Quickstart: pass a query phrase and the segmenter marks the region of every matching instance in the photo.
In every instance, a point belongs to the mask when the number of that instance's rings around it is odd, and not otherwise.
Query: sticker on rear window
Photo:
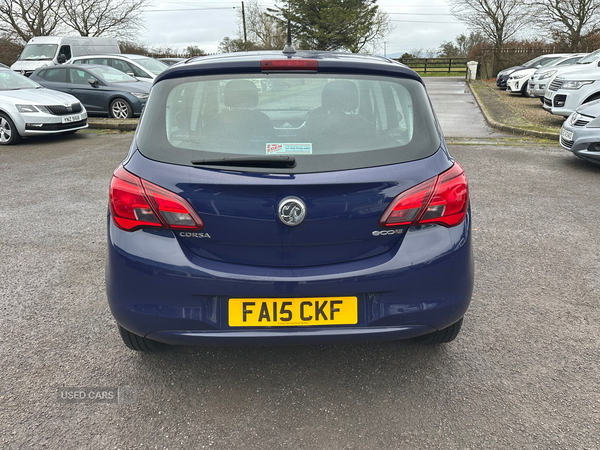
[[[266,155],[280,154],[297,155],[308,154],[312,154],[312,143],[291,143],[281,144],[268,143],[266,146]]]

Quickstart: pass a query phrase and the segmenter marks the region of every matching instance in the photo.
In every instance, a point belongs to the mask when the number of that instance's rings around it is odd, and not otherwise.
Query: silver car
[[[591,163],[600,164],[600,100],[596,100],[585,104],[576,109],[565,121],[562,126],[560,136],[560,143],[562,147],[572,152],[578,157]]]
[[[118,70],[136,78],[141,81],[147,81],[152,82],[160,73],[168,68],[167,64],[150,57],[140,55],[128,54],[117,54],[113,55],[89,55],[70,58],[69,64],[93,64],[110,66]]]
[[[529,97],[539,97],[542,102],[547,86],[557,73],[562,70],[565,66],[574,67],[573,64],[577,64],[577,62],[584,58],[588,54],[582,53],[566,56],[554,62],[551,65],[540,68],[534,73],[528,83],[528,93]]]
[[[87,112],[78,99],[69,94],[46,89],[22,75],[7,69],[0,69],[0,145],[16,144],[24,137],[44,134],[71,133],[87,127]]]

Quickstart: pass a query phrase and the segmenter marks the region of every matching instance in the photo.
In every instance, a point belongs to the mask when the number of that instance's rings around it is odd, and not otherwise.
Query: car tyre
[[[528,87],[528,82],[525,82],[522,87],[520,91],[521,95],[528,98],[530,97],[527,91]]]
[[[424,344],[437,344],[448,343],[454,340],[457,336],[462,326],[463,318],[460,319],[460,320],[446,328],[415,338],[414,341]]]
[[[4,114],[0,114],[0,145],[11,145],[16,144],[21,141],[22,138],[18,132],[14,123],[8,115]]]
[[[133,117],[133,111],[131,105],[125,100],[121,98],[118,98],[111,101],[109,107],[109,113],[110,117],[118,119],[125,119]]]
[[[129,349],[142,352],[149,353],[157,352],[169,349],[171,346],[166,344],[143,337],[133,333],[118,325],[120,335],[124,343]]]

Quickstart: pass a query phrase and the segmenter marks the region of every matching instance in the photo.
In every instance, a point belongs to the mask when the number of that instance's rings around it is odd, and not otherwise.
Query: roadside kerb
[[[96,118],[88,118],[88,128],[93,129],[107,129],[123,131],[135,131],[137,127],[138,123],[138,119],[118,119]]]
[[[493,128],[499,131],[506,132],[518,135],[521,135],[550,140],[559,141],[559,133],[547,132],[526,129],[502,123],[497,121],[492,118],[486,106],[473,87],[472,89],[471,83],[467,83],[487,123]],[[497,101],[504,103],[503,107],[507,109],[513,109],[505,103],[499,96]]]

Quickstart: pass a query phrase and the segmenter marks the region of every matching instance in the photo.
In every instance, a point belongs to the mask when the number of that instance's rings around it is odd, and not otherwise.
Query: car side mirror
[[[132,72],[126,72],[126,74],[132,77],[135,77],[135,74]]]
[[[87,80],[90,85],[95,88],[99,86],[99,81],[94,79],[89,79]]]
[[[541,68],[542,66],[543,65],[539,64],[534,67],[536,68]]]
[[[60,54],[57,59],[58,63],[60,64],[64,64],[66,61],[67,60],[66,55],[62,54]]]

